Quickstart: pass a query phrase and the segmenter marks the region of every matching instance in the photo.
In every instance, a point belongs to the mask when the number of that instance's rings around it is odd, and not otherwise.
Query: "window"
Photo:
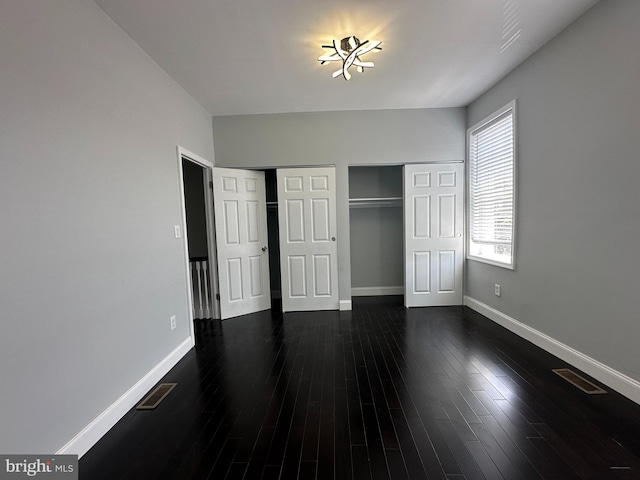
[[[469,218],[467,258],[512,269],[515,267],[515,156],[515,100],[468,130],[468,162]]]

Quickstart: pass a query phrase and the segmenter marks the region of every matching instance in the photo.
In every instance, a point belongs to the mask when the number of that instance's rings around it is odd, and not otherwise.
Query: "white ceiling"
[[[598,1],[591,0],[339,0],[94,0],[97,4],[169,74],[213,115],[378,109],[451,107],[466,106]],[[336,63],[320,65],[316,58],[324,52],[320,46],[350,35],[382,42],[383,51],[369,54],[362,59],[375,61],[375,67],[362,74],[354,72],[351,81],[331,77]]]

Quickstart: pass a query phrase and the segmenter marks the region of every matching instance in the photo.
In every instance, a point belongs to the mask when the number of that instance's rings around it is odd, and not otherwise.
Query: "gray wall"
[[[392,207],[360,208],[350,208],[351,266],[351,272],[352,288],[365,287],[404,287],[404,245],[403,212],[402,206]]]
[[[403,197],[403,168],[401,165],[387,166],[354,166],[349,169],[349,199],[366,198],[390,198]]]
[[[610,0],[601,2],[469,107],[469,124],[474,124],[514,98],[518,100],[519,177],[516,270],[511,271],[468,261],[466,294],[640,381],[640,357],[637,352],[640,335],[640,307],[638,303],[638,273],[640,269],[640,222],[638,133],[640,126],[640,27],[640,3],[636,0]],[[498,298],[493,295],[494,282],[502,285],[502,296]]]
[[[348,166],[361,164],[396,164],[463,160],[465,147],[466,112],[465,108],[446,109],[387,110],[233,116],[214,117],[213,126],[216,160],[217,166],[250,167],[306,166],[335,164],[337,181],[338,265],[340,300],[351,299],[351,289],[348,185]]]
[[[178,144],[212,161],[211,117],[166,74],[90,0],[3,0],[0,4],[0,220],[1,319],[0,324],[0,453],[54,453],[161,361],[189,336],[183,243],[174,238],[173,226],[182,222],[176,148]],[[171,333],[168,316],[177,314],[178,328]]]

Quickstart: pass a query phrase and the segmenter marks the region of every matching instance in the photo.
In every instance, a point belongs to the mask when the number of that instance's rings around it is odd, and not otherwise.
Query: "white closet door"
[[[221,318],[225,319],[271,308],[269,270],[265,182],[264,172],[219,168],[213,168],[213,184],[214,204]]]
[[[335,310],[339,307],[337,272],[336,210],[335,167],[277,169],[278,201],[282,294],[282,311]]]
[[[405,285],[405,303],[407,307],[456,305],[462,305],[463,267],[463,193],[464,165],[461,163],[444,164],[405,165],[404,170]]]

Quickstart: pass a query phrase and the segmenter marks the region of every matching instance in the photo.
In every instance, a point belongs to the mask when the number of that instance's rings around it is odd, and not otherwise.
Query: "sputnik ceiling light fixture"
[[[350,80],[351,76],[348,70],[352,65],[356,67],[357,71],[363,73],[365,68],[374,68],[374,62],[365,62],[360,59],[361,56],[372,51],[380,51],[381,41],[371,41],[367,40],[361,43],[359,39],[354,36],[346,37],[339,41],[334,39],[332,45],[323,45],[322,48],[328,49],[332,49],[334,53],[317,57],[323,66],[326,62],[343,61],[342,67],[331,75],[335,78],[342,75],[345,80]]]

